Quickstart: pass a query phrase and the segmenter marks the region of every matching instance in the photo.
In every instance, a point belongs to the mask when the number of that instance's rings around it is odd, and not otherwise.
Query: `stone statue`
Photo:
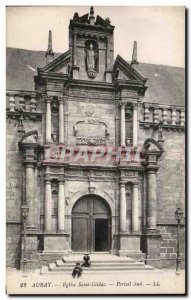
[[[87,65],[88,71],[95,71],[95,62],[97,55],[95,51],[93,50],[93,46],[91,43],[89,47],[90,48],[89,50],[85,49],[86,51],[86,55]]]

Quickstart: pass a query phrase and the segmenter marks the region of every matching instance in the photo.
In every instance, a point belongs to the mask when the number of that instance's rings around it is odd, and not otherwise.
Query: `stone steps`
[[[142,262],[138,262],[131,258],[125,257],[119,257],[108,254],[107,256],[101,256],[99,257],[95,256],[91,256],[91,264],[90,268],[82,268],[83,270],[83,274],[111,272],[117,272],[140,271],[151,271],[155,270],[153,267],[146,265]],[[54,263],[50,263],[47,267],[42,267],[41,272],[41,274],[56,273],[62,273],[71,274],[74,267],[75,267],[77,261],[78,262],[82,263],[82,256],[77,256],[73,255],[68,257],[64,257],[60,260],[56,260]]]
[[[133,261],[129,261],[127,262],[100,262],[102,263],[98,262],[92,262],[91,264],[91,268],[93,268],[101,265],[102,267],[106,266],[110,267],[108,266],[114,266],[112,267],[119,266],[123,267],[127,265],[129,266],[134,265],[135,265],[135,262]],[[55,263],[57,267],[74,267],[75,263],[74,261],[74,263],[70,262],[71,263],[65,263],[61,260],[57,260]],[[136,265],[139,266],[145,265],[143,264],[145,263],[140,262],[136,262]]]

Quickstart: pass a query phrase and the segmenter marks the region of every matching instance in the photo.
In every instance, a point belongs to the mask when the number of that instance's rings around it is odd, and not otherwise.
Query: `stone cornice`
[[[78,169],[90,169],[94,170],[98,169],[105,170],[111,170],[116,171],[123,170],[127,170],[143,171],[144,169],[144,167],[140,165],[129,165],[131,164],[125,166],[119,165],[98,165],[98,164],[96,165],[92,163],[92,165],[83,165],[81,164],[80,166],[76,164],[71,164],[57,161],[42,161],[41,164],[42,166],[61,167]]]
[[[97,25],[93,25],[82,23],[76,22],[72,20],[70,20],[69,30],[70,29],[72,30],[77,29],[75,30],[79,29],[84,31],[85,29],[85,33],[88,34],[87,30],[91,31],[89,32],[90,34],[93,30],[94,34],[97,32],[100,32],[104,34],[104,33],[108,32],[109,33],[113,33],[115,27],[111,25],[105,26]]]
[[[164,126],[164,124],[160,126],[162,128],[168,131],[170,130],[175,131],[183,131],[185,130],[185,126],[178,125],[166,124]],[[157,124],[152,122],[150,122],[140,121],[139,124],[140,128],[144,128],[147,129],[156,127]]]
[[[139,171],[143,171],[144,169],[144,167],[139,164],[140,165],[129,165],[127,166],[128,165],[124,166],[120,165],[122,166],[118,166],[116,167],[120,170],[129,170],[127,171],[131,170],[134,171],[132,170]]]
[[[16,96],[29,96],[36,97],[37,93],[36,91],[19,90],[6,90],[6,94],[7,96],[11,95]]]
[[[41,121],[42,119],[42,114],[43,113],[39,112],[23,111],[24,120],[30,119],[34,121]],[[7,118],[15,119],[19,119],[20,117],[20,112],[18,111],[9,111],[7,108],[6,114]]]
[[[91,88],[89,87],[94,88],[101,88],[105,90],[108,89],[108,90],[111,89],[114,91],[115,91],[115,87],[114,83],[110,83],[97,81],[98,82],[94,81],[82,80],[71,79],[69,83],[69,86],[72,87],[80,87],[87,88],[85,87]]]
[[[129,88],[137,90],[139,96],[144,95],[144,94],[148,87],[143,85],[146,84],[140,80],[118,80],[120,79],[116,80],[115,87],[117,91],[119,91],[126,88]]]
[[[33,78],[35,78],[35,82],[39,79],[37,78],[48,79],[56,80],[60,80],[64,81],[63,80],[67,81],[70,77],[70,75],[68,74],[59,73],[53,72],[49,72],[39,71],[39,74],[38,75]]]

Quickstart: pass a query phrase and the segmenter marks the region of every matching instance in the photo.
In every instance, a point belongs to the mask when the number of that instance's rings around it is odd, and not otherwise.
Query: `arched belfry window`
[[[98,45],[97,41],[92,39],[89,39],[85,41],[85,60],[86,70],[88,74],[89,77],[92,78],[92,79],[96,77],[96,76],[99,71],[99,56]]]

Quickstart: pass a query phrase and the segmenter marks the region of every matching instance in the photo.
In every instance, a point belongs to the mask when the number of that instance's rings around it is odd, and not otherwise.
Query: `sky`
[[[160,6],[156,7],[148,6],[143,7],[139,6],[138,7],[128,6],[123,7],[105,6],[94,6],[95,15],[99,15],[103,18],[110,17],[111,24],[115,26],[114,37],[114,55],[120,54],[126,60],[131,60],[132,54],[133,42],[136,40],[138,44],[138,60],[141,62],[184,67],[185,51],[185,33],[184,6]],[[54,52],[62,53],[68,50],[68,30],[69,22],[76,11],[81,15],[89,13],[89,7],[81,6],[46,6],[21,7],[7,7],[6,12],[6,45],[9,47],[46,51],[48,40],[48,30],[52,29],[53,45]]]

